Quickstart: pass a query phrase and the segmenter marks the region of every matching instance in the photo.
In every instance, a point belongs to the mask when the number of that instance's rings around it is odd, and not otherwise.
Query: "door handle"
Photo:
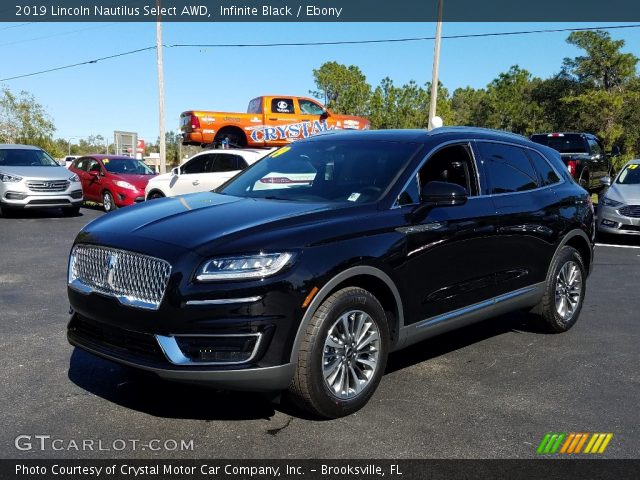
[[[193,181],[192,184],[192,185],[196,186],[200,184],[198,183],[200,183],[198,179],[197,179]]]

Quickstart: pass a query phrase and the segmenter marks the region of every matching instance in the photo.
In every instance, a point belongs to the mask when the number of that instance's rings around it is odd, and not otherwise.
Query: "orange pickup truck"
[[[369,129],[370,123],[366,118],[334,114],[316,101],[308,98],[279,95],[256,97],[249,102],[247,113],[233,113],[200,111],[194,110],[183,112],[180,117],[180,125],[183,145],[203,145],[215,143],[228,143],[233,146],[242,147],[273,147],[287,144],[294,140],[307,137],[324,131],[336,129]]]

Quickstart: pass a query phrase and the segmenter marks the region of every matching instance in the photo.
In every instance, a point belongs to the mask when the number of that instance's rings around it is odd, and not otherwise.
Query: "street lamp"
[[[70,157],[71,153],[71,139],[84,138],[83,136],[70,136],[72,137],[68,137],[68,154]]]
[[[434,51],[434,56],[432,72],[432,78],[430,100],[428,122],[428,129],[430,130],[435,127],[433,122],[436,115],[437,91],[439,82],[438,78],[439,70],[440,46],[441,40],[442,18],[443,4],[443,0],[438,0],[438,18],[436,26],[436,31]]]

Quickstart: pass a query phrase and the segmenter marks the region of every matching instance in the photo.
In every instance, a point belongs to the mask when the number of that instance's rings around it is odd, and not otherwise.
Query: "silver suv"
[[[37,147],[22,145],[0,144],[0,213],[6,214],[15,209],[51,208],[61,207],[65,215],[77,215],[83,200],[83,192],[78,176],[61,166],[50,156],[44,151]]]

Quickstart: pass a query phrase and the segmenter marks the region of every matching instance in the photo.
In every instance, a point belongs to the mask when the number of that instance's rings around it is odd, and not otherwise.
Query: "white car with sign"
[[[178,167],[176,167],[169,173],[157,176],[150,180],[145,191],[145,196],[147,200],[213,190],[272,151],[274,149],[210,149],[197,154]]]

